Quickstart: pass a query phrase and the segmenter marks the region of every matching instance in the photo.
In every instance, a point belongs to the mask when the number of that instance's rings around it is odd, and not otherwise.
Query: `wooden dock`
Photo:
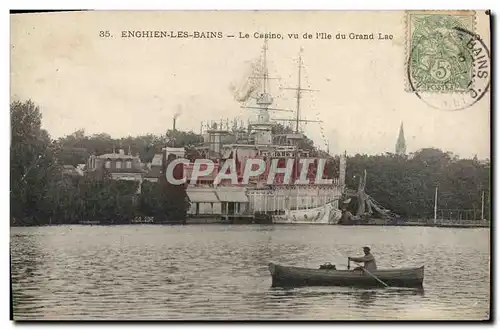
[[[255,218],[253,214],[245,213],[241,214],[225,214],[221,215],[222,220],[223,218],[223,223],[236,224],[253,224]]]
[[[435,223],[436,228],[437,227],[458,228],[489,228],[490,226],[490,222],[485,220],[481,221],[482,220],[461,220],[459,221],[440,221]]]
[[[100,225],[100,221],[98,220],[83,220],[78,222],[80,223],[78,224],[85,225]]]
[[[454,228],[490,228],[490,222],[487,220],[466,220],[444,219],[437,219],[434,223],[434,219],[424,219],[401,221],[395,222],[391,222],[387,220],[379,219],[369,219],[366,221],[362,221],[354,223],[341,224],[344,225],[379,226],[410,226],[431,227]]]

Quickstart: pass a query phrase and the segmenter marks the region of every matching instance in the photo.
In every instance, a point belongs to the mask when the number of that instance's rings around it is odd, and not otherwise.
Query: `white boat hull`
[[[332,201],[320,207],[307,209],[289,210],[290,209],[285,210],[285,214],[281,215],[276,215],[272,217],[273,223],[280,224],[337,224],[341,217],[341,211],[335,208],[333,200]]]

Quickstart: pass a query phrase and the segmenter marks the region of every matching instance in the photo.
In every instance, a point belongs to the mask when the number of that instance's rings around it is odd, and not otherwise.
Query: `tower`
[[[262,49],[263,53],[260,66],[262,74],[250,78],[253,79],[261,79],[262,83],[259,95],[256,101],[257,106],[244,106],[244,108],[257,109],[258,111],[257,121],[248,124],[255,132],[255,143],[258,145],[268,145],[272,144],[272,127],[274,124],[270,119],[269,111],[280,111],[280,109],[276,109],[270,108],[273,102],[273,98],[268,91],[269,91],[269,79],[275,79],[269,77],[267,66],[267,40],[266,38]]]
[[[256,102],[259,108],[258,121],[253,125],[257,132],[255,142],[256,140],[256,144],[272,144],[272,134],[271,132],[273,124],[270,121],[269,108],[273,102],[273,98],[268,92],[269,78],[267,66],[267,38],[264,42],[263,50],[262,67],[262,91]]]
[[[401,124],[398,137],[395,148],[395,153],[398,155],[405,155],[406,153],[406,144],[404,135],[403,122],[401,122]]]

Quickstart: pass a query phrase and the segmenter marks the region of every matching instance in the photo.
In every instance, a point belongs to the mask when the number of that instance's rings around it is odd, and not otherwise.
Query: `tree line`
[[[10,104],[11,125],[10,176],[11,211],[11,225],[34,225],[74,223],[96,219],[102,223],[127,223],[136,216],[152,216],[159,221],[185,221],[189,204],[184,186],[172,186],[161,175],[158,183],[144,182],[138,195],[138,183],[113,180],[107,175],[100,179],[91,175],[79,176],[64,176],[62,166],[86,163],[90,154],[103,154],[122,148],[140,157],[143,163],[147,163],[166,145],[186,148],[188,157],[197,154],[193,147],[204,139],[196,133],[169,130],[162,136],[152,134],[116,139],[104,133],[87,136],[83,129],[55,141],[41,126],[42,116],[39,107],[31,101],[21,102],[15,101]],[[485,195],[485,218],[490,219],[490,162],[476,159],[462,159],[450,153],[428,147],[406,157],[388,153],[383,155],[356,155],[347,158],[346,186],[356,191],[359,180],[365,169],[368,174],[365,191],[382,206],[406,218],[429,218],[433,216],[435,187],[439,190],[438,209],[481,210],[481,194]],[[326,177],[338,177],[339,156],[331,158],[326,167]],[[311,155],[325,155],[314,147],[312,141],[306,138],[302,147],[311,151]],[[282,127],[276,126],[275,133],[287,131]],[[354,202],[349,206],[354,209]]]
[[[384,207],[405,218],[416,218],[429,219],[434,217],[434,204],[436,188],[438,188],[438,210],[445,210],[457,212],[469,211],[469,218],[475,211],[476,217],[480,215],[482,206],[482,196],[484,191],[484,215],[486,219],[490,219],[490,160],[480,161],[475,157],[471,159],[461,159],[451,153],[432,148],[426,148],[407,156],[390,154],[370,156],[366,155],[357,155],[347,158],[346,183],[349,188],[356,189],[364,170],[368,171],[365,192]],[[354,204],[351,211],[355,210]]]
[[[15,101],[10,104],[11,126],[10,170],[11,224],[21,226],[55,224],[75,224],[88,221],[97,221],[103,224],[112,224],[129,223],[135,217],[154,217],[156,222],[184,222],[189,204],[184,186],[173,186],[166,181],[165,176],[161,176],[158,183],[145,182],[139,187],[137,182],[113,180],[106,171],[102,177],[90,174],[82,176],[64,175],[63,165],[74,165],[86,162],[89,152],[102,153],[111,152],[114,146],[118,147],[126,141],[147,159],[161,150],[169,136],[161,137],[150,136],[115,140],[104,134],[87,137],[80,131],[61,139],[52,140],[47,131],[41,128],[42,116],[39,107],[31,101],[21,102]],[[170,132],[170,139],[175,138],[182,143],[195,143],[194,133],[180,133]],[[68,152],[68,148],[80,148],[81,153]]]
[[[121,138],[112,138],[109,134],[103,133],[90,135],[86,135],[85,130],[81,129],[73,133],[64,137],[58,139],[57,142],[61,149],[59,154],[59,158],[62,163],[74,166],[85,163],[91,154],[99,155],[114,152],[118,152],[119,149],[123,149],[125,153],[129,153],[140,158],[143,163],[150,163],[156,153],[161,152],[161,149],[167,145],[173,147],[186,147],[188,155],[195,152],[194,146],[202,142],[203,140],[202,136],[193,132],[187,132],[176,130],[167,130],[164,135],[147,134],[134,137],[130,136]]]

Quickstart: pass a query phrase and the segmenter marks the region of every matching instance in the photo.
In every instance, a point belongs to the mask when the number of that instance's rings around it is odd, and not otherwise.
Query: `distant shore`
[[[406,222],[402,223],[390,224],[392,223],[382,224],[369,223],[363,224],[344,224],[341,226],[385,226],[414,227],[430,227],[453,228],[489,228],[491,224],[487,223],[439,223],[433,224],[435,223],[419,222]]]
[[[416,220],[394,223],[383,222],[383,220],[377,219],[379,221],[373,221],[361,223],[338,224],[335,226],[379,226],[402,227],[428,227],[451,228],[490,228],[490,221],[439,221],[435,223],[431,220]],[[223,224],[260,225],[257,223],[250,223],[249,221],[229,222],[227,220],[213,217],[207,217],[203,218],[187,218],[184,223],[177,221],[155,222],[150,220],[145,222],[132,221],[129,223],[102,223],[98,221],[84,221],[77,223],[69,224],[57,223],[33,225],[33,227],[68,225],[99,226],[137,225],[191,225],[214,224]],[[272,224],[270,223],[266,225],[281,226],[290,226],[291,224]],[[11,227],[29,227],[31,226],[11,224]],[[293,224],[295,226],[309,226],[314,224]],[[317,227],[325,226],[325,224],[322,225],[316,224]]]

